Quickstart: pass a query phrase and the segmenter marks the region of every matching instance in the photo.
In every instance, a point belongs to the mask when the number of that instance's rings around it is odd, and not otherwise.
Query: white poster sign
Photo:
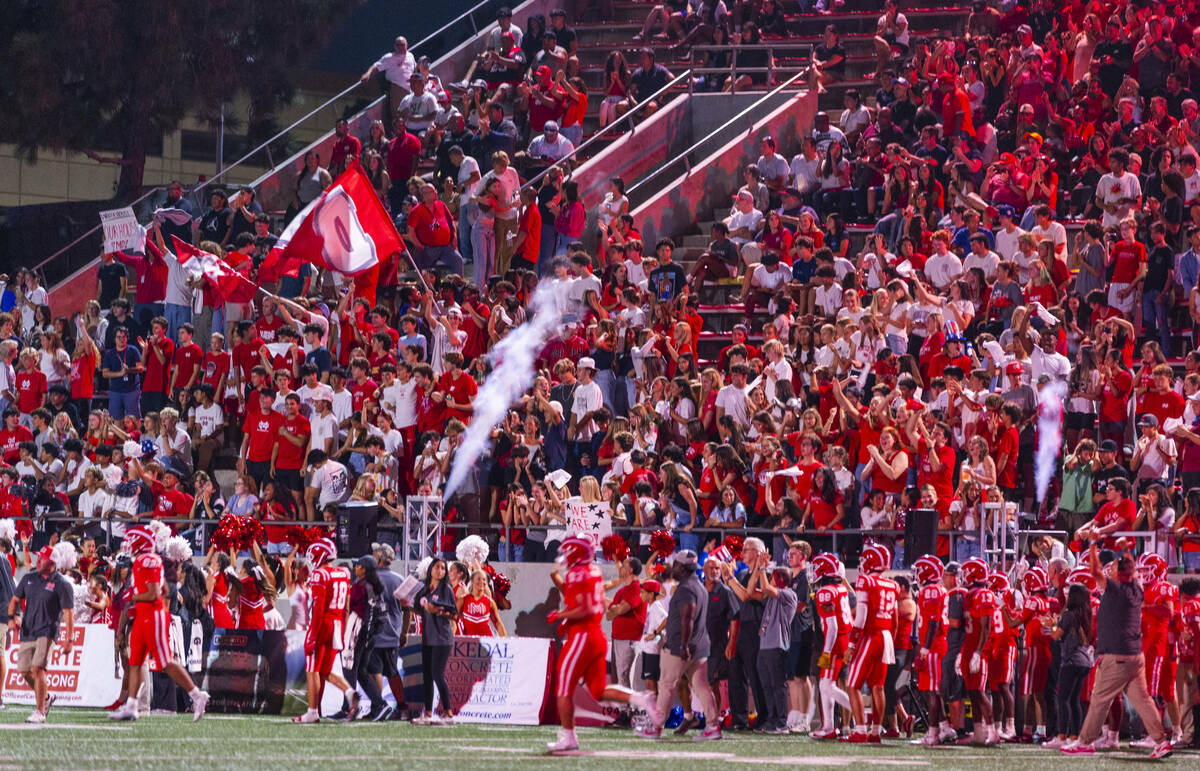
[[[104,242],[103,249],[105,253],[120,251],[144,252],[146,232],[144,228],[138,224],[136,217],[131,207],[124,207],[119,209],[99,211],[103,232]]]
[[[114,632],[105,624],[75,625],[72,652],[64,654],[59,644],[66,629],[62,627],[59,642],[52,648],[47,667],[48,691],[55,698],[57,706],[92,707],[105,707],[113,703],[120,695],[121,675],[114,662]],[[4,703],[35,704],[34,694],[17,668],[19,644],[15,638],[5,651],[7,666],[3,689]]]
[[[567,532],[572,535],[576,535],[585,537],[592,541],[594,547],[599,553],[601,540],[612,533],[612,526],[608,503],[602,502],[585,503],[577,497],[569,499],[565,504],[567,523]]]

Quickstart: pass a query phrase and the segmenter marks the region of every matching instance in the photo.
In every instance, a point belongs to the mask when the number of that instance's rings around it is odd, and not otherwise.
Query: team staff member
[[[8,604],[8,630],[21,632],[18,654],[18,669],[35,694],[36,707],[25,722],[37,724],[45,723],[50,704],[46,675],[50,651],[58,635],[60,620],[65,621],[66,629],[65,639],[60,646],[63,656],[70,656],[74,627],[73,610],[74,594],[71,582],[58,572],[52,557],[52,546],[44,546],[37,554],[36,571],[27,572],[18,584]]]
[[[764,596],[761,590],[744,587],[733,574],[733,563],[724,563],[725,579],[739,601],[737,634],[731,634],[726,649],[726,656],[731,665],[729,684],[730,710],[733,730],[747,730],[752,727],[749,723],[749,691],[753,691],[755,704],[766,704],[766,697],[757,671],[757,659],[759,647],[759,632],[764,610]],[[757,564],[758,554],[766,554],[765,545],[760,538],[750,537],[744,540],[741,558],[746,565]],[[761,726],[766,720],[766,711],[760,708],[756,727]]]

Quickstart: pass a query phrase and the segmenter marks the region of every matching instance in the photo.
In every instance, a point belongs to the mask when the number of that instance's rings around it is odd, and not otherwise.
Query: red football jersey
[[[1025,597],[1020,616],[1021,625],[1025,628],[1025,641],[1026,647],[1035,647],[1048,650],[1051,646],[1052,638],[1044,632],[1044,628],[1040,618],[1052,612],[1052,604],[1048,598],[1043,595],[1031,594]]]
[[[845,649],[853,619],[850,609],[848,591],[843,583],[824,585],[818,589],[815,596],[818,613],[822,626],[822,631],[827,635],[830,627],[836,625],[838,639],[835,643],[834,651]]]
[[[156,583],[159,587],[159,594],[155,599],[148,601],[142,601],[135,603],[138,613],[148,610],[156,610],[165,607],[161,594],[163,582],[163,566],[161,557],[151,551],[138,556],[134,561],[132,569],[134,585],[134,594],[142,594],[148,591],[150,583]]]
[[[344,620],[348,601],[349,588],[351,583],[348,571],[344,568],[326,565],[313,572],[309,581],[311,609],[310,625],[306,637],[306,643],[340,643],[342,624]]]
[[[567,571],[563,587],[563,600],[567,611],[591,604],[591,613],[583,617],[564,622],[564,627],[568,630],[599,627],[604,613],[604,602],[603,579],[600,569],[593,564],[575,566]]]
[[[860,574],[856,580],[855,589],[859,602],[866,602],[867,611],[863,631],[867,633],[879,631],[892,631],[895,624],[899,587],[893,580],[876,575]]]
[[[920,644],[924,646],[929,634],[929,629],[932,622],[938,622],[938,628],[932,643],[931,651],[944,653],[947,645],[948,615],[948,592],[940,582],[935,582],[921,588],[918,594],[918,603],[920,623],[919,628],[919,636]]]
[[[984,629],[991,624],[993,612],[997,605],[994,593],[985,586],[969,590],[964,609],[965,630],[963,647],[964,655],[975,652],[978,648]]]
[[[1166,580],[1159,580],[1145,588],[1141,615],[1142,650],[1148,656],[1166,656],[1170,621],[1174,613],[1179,611],[1178,588]],[[1147,608],[1167,608],[1172,607],[1172,614],[1165,616],[1147,612]]]

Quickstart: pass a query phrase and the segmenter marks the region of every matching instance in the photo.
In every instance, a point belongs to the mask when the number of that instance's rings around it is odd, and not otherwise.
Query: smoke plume
[[[535,360],[551,336],[558,332],[562,317],[559,299],[560,289],[558,281],[542,281],[536,288],[529,305],[532,315],[526,322],[510,331],[491,351],[487,357],[493,369],[474,399],[474,412],[453,462],[443,496],[448,501],[487,449],[493,428],[502,422],[510,406],[517,401],[532,384],[535,376]]]
[[[1062,444],[1063,402],[1066,395],[1066,386],[1062,381],[1052,380],[1043,387],[1039,395],[1038,422],[1038,438],[1035,456],[1035,480],[1038,506],[1044,502],[1048,487],[1057,467]]]

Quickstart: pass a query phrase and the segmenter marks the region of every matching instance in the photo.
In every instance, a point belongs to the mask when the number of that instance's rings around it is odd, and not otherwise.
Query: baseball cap
[[[800,190],[796,188],[786,188],[783,192],[783,196],[789,196],[797,198],[797,199],[802,198],[802,194]]]
[[[596,370],[596,364],[593,358],[589,357],[583,357],[578,360],[576,367],[577,369],[581,369],[585,368],[594,371]]]
[[[1034,112],[1034,108],[1032,104],[1021,104],[1019,109],[1019,113],[1028,113],[1032,114]]]
[[[682,550],[672,555],[672,561],[675,565],[695,568],[698,564],[698,556],[693,550]]]
[[[733,198],[736,200],[747,200],[753,202],[753,196],[750,192],[745,190],[740,190]]]
[[[546,65],[542,65],[537,68],[536,73],[539,77],[550,76],[552,73],[550,68]]]
[[[954,83],[954,75],[948,72],[943,72],[938,75],[937,82],[938,84],[949,83]]]
[[[945,565],[944,569],[944,573],[957,574],[960,570],[960,563],[956,561],[950,561]]]
[[[1024,139],[1028,140],[1032,138],[1037,140],[1040,143],[1044,141],[1042,135],[1037,132],[1028,132],[1024,135]],[[1032,108],[1030,108],[1029,112],[1032,112]]]
[[[642,590],[651,592],[654,594],[658,595],[662,594],[662,588],[659,581],[651,579],[651,580],[642,581],[640,585]]]
[[[1015,165],[1017,162],[1016,156],[1012,153],[1006,152],[999,155],[999,162],[1005,165]]]
[[[48,545],[41,549],[36,552],[36,556],[41,559],[48,560],[48,561],[52,560],[53,547]]]
[[[1023,34],[1032,34],[1032,29],[1030,25],[1026,24],[1022,24],[1017,29],[1018,33]]]
[[[1156,427],[1160,424],[1156,416],[1152,414],[1145,414],[1138,421],[1138,426],[1141,427],[1151,426]]]
[[[998,207],[998,216],[1002,217],[1006,217],[1014,220],[1016,216],[1016,211],[1013,206],[1005,204]]]
[[[1105,439],[1100,444],[1098,448],[1098,452],[1117,452],[1118,448],[1116,442],[1111,439]]]
[[[1005,367],[1006,374],[1022,374],[1024,371],[1024,365],[1019,361],[1011,361]]]

